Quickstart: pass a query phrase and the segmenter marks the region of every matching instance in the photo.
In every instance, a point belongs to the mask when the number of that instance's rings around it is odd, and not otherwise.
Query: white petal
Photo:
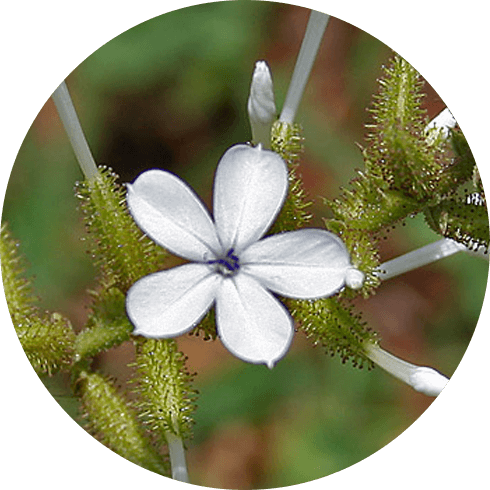
[[[139,227],[157,243],[175,254],[187,259],[197,261],[208,260],[209,255],[219,255],[221,252],[214,225],[208,212],[193,190],[177,177],[169,172],[158,170],[150,170],[141,174],[132,185],[127,186],[128,191],[127,198],[129,210]]]
[[[271,151],[263,149],[259,146],[254,148],[247,145],[236,145],[227,150],[219,162],[215,178],[214,189],[214,216],[219,238],[224,249],[228,250],[232,247],[238,253],[250,244],[262,237],[271,225],[281,208],[287,193],[288,177],[286,164],[278,154]]]
[[[347,274],[351,266],[348,252],[343,242],[335,235],[322,229],[304,229],[299,231],[287,232],[271,236],[253,244],[240,255],[240,270],[255,277],[267,288],[284,296],[296,298],[318,298],[334,294],[344,286]]]
[[[254,279],[240,273],[232,278],[223,279],[217,293],[216,314],[218,331],[221,341],[230,352],[242,360],[253,363],[263,363],[272,368],[275,362],[281,358],[288,350],[294,333],[292,318],[282,304],[268,292]]]
[[[210,308],[215,299],[217,287],[222,278],[208,266],[203,264],[187,264],[146,276],[139,280],[129,289],[126,299],[126,307],[128,316],[135,327],[134,334],[157,338],[174,337],[192,329]]]

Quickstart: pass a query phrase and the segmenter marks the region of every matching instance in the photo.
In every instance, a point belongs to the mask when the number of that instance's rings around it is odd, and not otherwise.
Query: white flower
[[[200,200],[186,184],[174,175],[166,171],[150,170],[140,175],[128,189],[128,208],[139,227],[157,243],[179,256],[193,262],[143,277],[131,287],[127,296],[127,313],[135,327],[135,334],[157,338],[166,338],[181,335],[195,327],[212,305],[216,303],[217,330],[222,343],[238,358],[253,363],[264,363],[270,367],[287,352],[293,336],[293,321],[287,310],[270,291],[285,297],[308,299],[329,296],[343,288],[352,272],[348,253],[342,240],[325,230],[309,229],[282,233],[262,239],[281,209],[287,193],[288,177],[286,165],[279,155],[260,146],[237,145],[227,150],[219,162],[214,182],[214,222]]]

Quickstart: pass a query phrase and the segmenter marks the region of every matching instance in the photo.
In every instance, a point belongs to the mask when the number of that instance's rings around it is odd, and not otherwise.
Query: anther
[[[215,260],[207,261],[207,264],[218,264],[218,271],[225,275],[231,275],[239,270],[239,257],[233,254],[234,250],[232,247],[227,253],[225,258],[220,258]]]

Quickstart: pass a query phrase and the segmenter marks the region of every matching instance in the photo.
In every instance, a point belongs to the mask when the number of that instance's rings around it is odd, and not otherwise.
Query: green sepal
[[[422,204],[399,191],[387,188],[383,180],[358,170],[358,177],[350,182],[351,189],[343,189],[340,197],[332,201],[326,200],[326,204],[330,207],[336,219],[345,223],[347,227],[351,229],[364,230],[368,232],[375,232],[392,225],[421,210]]]
[[[5,224],[3,223],[0,234],[0,256],[3,284],[9,310],[13,324],[22,346],[32,366],[39,375],[51,375],[60,370],[67,370],[72,364],[75,334],[68,319],[57,313],[42,312],[36,305],[37,300],[32,291],[30,281],[23,277],[24,269],[23,259],[18,252],[18,244],[10,235]]]
[[[447,238],[450,238],[465,245],[470,249],[476,249],[483,247],[488,251],[490,236],[488,214],[487,207],[483,202],[479,204],[471,203],[471,196],[468,196],[469,202],[463,202],[450,199],[444,201],[438,205],[427,209],[425,213],[426,222],[435,232]]]
[[[299,158],[303,150],[303,139],[301,135],[301,127],[298,125],[292,125],[276,121],[273,125],[271,135],[272,133],[271,149],[279,154],[287,163],[289,175],[289,185],[288,194],[281,210],[275,222],[267,234],[274,234],[286,231],[298,230],[308,224],[311,219],[311,214],[307,211],[311,204],[306,195],[301,178],[298,173]]]
[[[58,313],[47,313],[42,316],[34,314],[23,324],[17,326],[16,331],[22,346],[32,366],[39,375],[45,374],[50,376],[59,371],[68,371],[73,363],[73,356],[74,350],[73,346],[75,337],[70,321]]]
[[[24,277],[26,267],[24,258],[19,252],[19,243],[13,239],[7,227],[7,223],[3,223],[0,232],[0,257],[2,277],[8,308],[14,324],[20,324],[24,321],[25,317],[30,315],[33,311],[37,298],[33,295],[31,282]]]
[[[298,164],[300,156],[303,152],[303,145],[304,139],[302,136],[302,129],[300,125],[296,124],[291,124],[279,121],[275,121],[271,130],[271,149],[279,154],[289,165],[294,164]]]
[[[443,142],[447,145],[448,151],[443,161],[441,158],[440,165],[441,169],[438,176],[434,180],[434,194],[443,199],[455,194],[462,185],[472,181],[474,177],[476,169],[476,164],[473,156],[465,137],[458,128],[457,130],[451,130],[448,138]],[[432,204],[437,204],[432,198]],[[450,147],[453,152],[449,152]]]
[[[76,391],[81,400],[86,430],[107,447],[126,459],[142,467],[165,476],[170,476],[170,470],[168,462],[154,447],[149,436],[139,422],[136,412],[131,406],[128,400],[119,393],[111,380],[97,373],[81,371],[75,385]]]
[[[127,318],[125,307],[125,296],[120,290],[114,287],[109,287],[97,292],[92,292],[94,302],[85,329],[78,334],[75,341],[75,353],[74,360],[77,362],[94,356],[102,352],[120,344],[130,339],[130,335],[134,327]]]
[[[115,284],[122,292],[126,293],[130,286],[138,279],[162,268],[162,263],[167,253],[142,233],[127,210],[125,189],[117,183],[117,175],[106,167],[99,167],[99,174],[94,178],[77,184],[76,194],[79,199],[89,237],[89,251],[94,259],[102,274],[104,284]]]
[[[336,220],[325,220],[325,225],[328,230],[341,238],[345,245],[350,255],[351,264],[365,274],[364,284],[360,290],[353,290],[349,288],[345,288],[341,293],[343,297],[350,298],[356,297],[360,294],[366,298],[370,296],[380,284],[379,276],[376,271],[380,264],[379,254],[377,249],[378,239],[375,234],[363,230],[348,228],[343,222]]]
[[[473,169],[473,174],[472,179],[473,185],[476,191],[482,198],[486,203],[486,201],[485,194],[480,174],[476,165],[475,165]]]
[[[365,364],[372,369],[373,364],[366,354],[364,346],[369,342],[375,342],[377,338],[376,334],[366,326],[365,322],[361,319],[360,314],[355,313],[352,306],[345,306],[339,299],[331,298],[324,298],[316,300],[285,300],[292,315],[299,327],[315,345],[321,344],[330,356],[339,355],[343,363],[350,360],[354,367],[362,368]]]
[[[131,381],[135,383],[135,392],[138,396],[137,407],[140,415],[153,433],[158,434],[161,439],[165,441],[165,434],[170,432],[183,439],[191,437],[193,421],[192,416],[195,409],[196,392],[191,385],[193,378],[189,373],[186,367],[186,358],[178,349],[176,342],[170,339],[156,339],[136,338],[135,342],[136,348],[136,359],[132,365],[135,369],[134,379]]]
[[[216,327],[215,308],[211,308],[200,322],[198,326],[189,332],[189,335],[196,336],[202,335],[204,341],[216,340],[218,335]]]
[[[458,172],[458,181],[469,181],[473,176],[474,169],[476,168],[476,162],[464,134],[458,129],[453,129],[450,133],[450,139],[455,155],[455,168]]]
[[[415,201],[426,204],[441,192],[441,180],[450,160],[450,145],[437,130],[426,131],[428,120],[426,113],[421,107],[423,82],[418,72],[399,56],[395,56],[386,68],[379,83],[380,87],[379,93],[374,97],[374,103],[371,111],[373,122],[367,126],[369,131],[365,153],[367,172],[382,179],[391,190],[396,190]]]

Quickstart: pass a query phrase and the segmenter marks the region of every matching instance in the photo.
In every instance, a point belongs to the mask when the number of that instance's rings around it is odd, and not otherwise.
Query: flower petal
[[[286,164],[278,154],[268,150],[264,150],[259,146],[255,148],[247,145],[235,145],[226,151],[219,163],[216,173],[214,187],[214,215],[218,236],[225,251],[234,248],[238,253],[250,244],[262,237],[271,225],[281,208],[287,193],[288,177]]]
[[[169,172],[158,170],[150,170],[141,174],[132,185],[127,185],[127,199],[129,210],[139,227],[157,243],[175,254],[187,259],[197,261],[205,261],[210,255],[212,259],[221,252],[214,225],[208,212],[193,190],[177,177]]]
[[[271,368],[288,350],[294,333],[293,320],[283,305],[251,277],[240,273],[232,278],[223,279],[217,293],[216,314],[218,332],[221,340],[225,346],[232,354],[245,361],[253,363],[264,363]]]
[[[271,236],[253,244],[240,255],[240,270],[255,277],[265,287],[284,296],[303,299],[324,297],[334,294],[344,286],[346,275],[351,266],[348,252],[343,242],[335,235],[322,229],[305,229],[297,231],[287,232]]]
[[[126,307],[128,316],[135,327],[134,334],[157,338],[165,338],[180,335],[192,329],[208,310],[215,299],[216,293],[221,277],[208,266],[203,264],[186,264],[171,269],[146,276],[139,280],[129,289],[126,299]]]

